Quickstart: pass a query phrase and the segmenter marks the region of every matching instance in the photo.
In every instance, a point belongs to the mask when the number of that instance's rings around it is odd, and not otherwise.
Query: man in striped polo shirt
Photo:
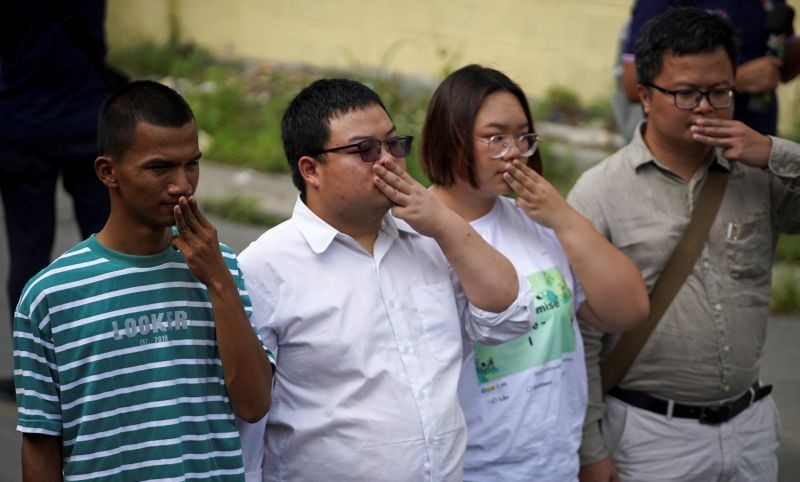
[[[250,422],[262,419],[270,405],[271,367],[266,353],[249,321],[250,303],[234,252],[218,242],[216,230],[200,211],[193,196],[198,180],[200,155],[196,126],[190,106],[175,91],[154,82],[136,81],[112,94],[101,107],[98,129],[99,156],[94,163],[97,175],[109,190],[112,211],[103,229],[65,253],[27,283],[16,310],[14,322],[14,371],[19,411],[17,428],[23,433],[22,457],[24,480],[232,480],[244,480],[241,449],[233,413]]]

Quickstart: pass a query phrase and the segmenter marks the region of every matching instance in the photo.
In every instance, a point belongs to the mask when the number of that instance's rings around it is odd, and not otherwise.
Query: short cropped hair
[[[174,90],[159,83],[147,80],[137,80],[122,87],[111,94],[103,103],[100,108],[97,133],[98,153],[119,161],[134,141],[137,123],[145,123],[163,127],[181,127],[194,119],[193,112],[185,100]]]
[[[712,52],[722,46],[729,57],[734,72],[737,64],[738,52],[738,37],[734,28],[730,22],[719,15],[691,7],[683,7],[670,9],[648,21],[643,28],[636,42],[634,51],[637,80],[637,84],[648,85],[660,73],[663,65],[663,54],[668,53],[676,56],[680,56]]]
[[[283,114],[281,125],[281,135],[285,154],[291,169],[293,182],[300,192],[301,198],[305,199],[306,187],[298,167],[298,162],[301,157],[311,155],[324,149],[325,144],[330,138],[330,119],[375,105],[387,111],[378,94],[362,83],[347,79],[335,78],[317,80],[301,90],[292,100]]]
[[[466,180],[475,188],[479,188],[476,174],[474,144],[473,140],[475,119],[486,97],[497,92],[508,92],[517,98],[526,116],[530,131],[534,133],[534,126],[527,98],[520,87],[500,71],[475,64],[471,64],[461,68],[450,74],[436,89],[429,104],[421,136],[420,156],[422,169],[432,183],[444,186],[451,186],[460,178]],[[528,160],[528,165],[541,172],[541,157],[538,149]]]

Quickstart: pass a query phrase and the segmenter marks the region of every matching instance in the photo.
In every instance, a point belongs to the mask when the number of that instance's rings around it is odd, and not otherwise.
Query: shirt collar
[[[321,254],[327,250],[337,236],[343,239],[353,240],[350,236],[340,232],[320,218],[297,196],[292,216],[292,220],[314,253]],[[403,221],[394,219],[388,211],[382,221],[380,230],[382,234],[387,236],[393,240],[397,239],[399,231],[416,232]]]
[[[631,166],[634,170],[638,170],[643,165],[651,163],[656,164],[663,168],[663,166],[656,160],[643,140],[642,131],[647,121],[642,121],[635,130],[633,138],[627,147]],[[718,149],[714,149],[712,163],[725,170],[730,171],[731,167],[730,161],[723,157]]]

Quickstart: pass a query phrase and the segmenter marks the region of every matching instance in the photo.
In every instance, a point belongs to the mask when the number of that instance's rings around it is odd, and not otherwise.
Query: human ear
[[[308,188],[319,189],[320,185],[320,172],[318,168],[319,161],[315,158],[310,156],[302,156],[298,161],[298,170],[305,183]]]
[[[107,156],[98,156],[94,162],[94,166],[96,174],[100,181],[108,188],[118,188],[118,183],[116,177],[114,160]]]
[[[645,114],[649,114],[650,106],[650,90],[645,86],[641,84],[637,84],[636,89]]]

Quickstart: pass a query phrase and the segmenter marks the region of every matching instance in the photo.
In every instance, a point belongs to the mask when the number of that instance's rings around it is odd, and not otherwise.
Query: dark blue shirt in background
[[[5,1],[0,14],[0,137],[18,142],[29,143],[91,139],[95,137],[98,109],[104,98],[110,93],[95,67],[65,30],[58,15],[45,8],[47,0]],[[75,22],[85,29],[95,48],[105,56],[104,32],[105,0],[63,0]]]

